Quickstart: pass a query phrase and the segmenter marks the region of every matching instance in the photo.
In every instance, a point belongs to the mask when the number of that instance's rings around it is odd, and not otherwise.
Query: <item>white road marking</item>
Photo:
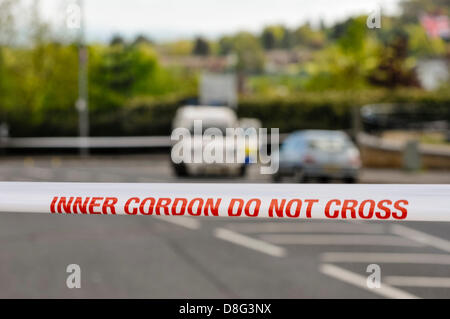
[[[327,262],[354,263],[393,263],[416,264],[427,264],[446,265],[450,265],[450,255],[442,254],[398,253],[364,253],[342,252],[328,252],[321,255],[322,261]]]
[[[154,216],[154,217],[164,221],[178,225],[187,228],[194,230],[199,229],[200,227],[200,222],[194,219],[189,217],[177,216],[156,216],[158,215]]]
[[[447,252],[450,252],[450,241],[434,236],[425,233],[405,226],[399,225],[391,225],[391,232],[395,234],[414,241],[440,249]]]
[[[249,237],[235,232],[224,228],[215,228],[214,235],[218,238],[222,239],[247,248],[262,252],[272,256],[279,257],[285,257],[286,253],[285,249],[260,240]]]
[[[273,234],[266,235],[261,235],[260,238],[275,244],[302,245],[349,245],[353,246],[366,245],[390,246],[418,247],[423,246],[423,244],[396,236],[370,235],[317,235]]]
[[[387,298],[402,299],[420,299],[420,298],[407,292],[401,290],[390,286],[389,284],[381,283],[381,288],[369,288],[367,285],[367,277],[362,276],[339,267],[331,264],[322,264],[320,267],[320,271],[325,274],[334,278],[340,280],[371,292],[382,296]]]
[[[385,282],[391,285],[397,286],[414,287],[419,287],[440,288],[450,288],[450,278],[446,277],[427,277],[405,276],[387,276],[383,278]]]
[[[359,225],[347,223],[301,223],[259,222],[254,222],[252,223],[242,223],[228,224],[227,227],[240,232],[247,233],[272,233],[301,232],[312,233],[316,232],[327,233],[370,233],[375,234],[384,232],[384,225]]]

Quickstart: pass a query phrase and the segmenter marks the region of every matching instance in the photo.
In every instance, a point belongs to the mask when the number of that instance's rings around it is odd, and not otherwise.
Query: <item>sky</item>
[[[266,25],[279,23],[292,27],[297,26],[305,22],[310,22],[317,25],[321,19],[328,25],[356,14],[369,14],[381,6],[382,14],[398,14],[398,3],[402,0],[219,0],[83,0],[86,25],[86,33],[89,40],[105,40],[116,34],[120,34],[126,37],[132,37],[140,33],[146,34],[155,40],[171,40],[185,37],[204,36],[210,38],[243,30],[258,32]],[[63,25],[67,15],[66,11],[68,4],[77,0],[41,0],[41,12],[44,18],[56,25]]]

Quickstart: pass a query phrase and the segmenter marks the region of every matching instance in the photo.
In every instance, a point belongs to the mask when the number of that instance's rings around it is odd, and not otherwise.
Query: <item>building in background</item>
[[[228,106],[233,108],[237,107],[238,98],[237,89],[237,79],[234,73],[217,73],[203,72],[201,76],[200,84],[199,88],[200,104],[203,105],[207,105]]]
[[[435,58],[437,59],[427,59],[419,60],[417,64],[416,71],[418,79],[422,87],[426,90],[434,90],[438,88],[445,83],[450,80],[449,64],[447,60],[443,59]]]

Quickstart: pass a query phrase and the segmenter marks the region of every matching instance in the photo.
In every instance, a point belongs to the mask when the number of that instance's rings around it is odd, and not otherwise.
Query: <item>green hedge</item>
[[[241,98],[238,110],[239,117],[256,117],[260,119],[264,127],[279,127],[281,132],[290,132],[299,129],[349,129],[352,125],[352,108],[374,103],[409,103],[417,105],[420,112],[425,113],[429,110],[440,115],[444,119],[450,120],[450,96],[449,92],[428,93],[420,90],[402,90],[398,91],[383,91],[349,92],[335,91],[337,92],[305,93],[285,98],[272,98],[266,99],[257,97]]]
[[[91,110],[89,114],[90,122],[90,136],[126,136],[149,135],[166,135],[170,134],[171,126],[171,121],[178,107],[184,104],[183,98],[177,97],[166,97],[161,99],[151,98],[137,98],[129,100],[121,107],[111,107],[107,112],[104,108],[100,109]],[[74,106],[70,108],[52,109],[40,110],[38,114],[34,111],[28,109],[24,110],[17,108],[13,111],[5,112],[0,110],[0,122],[6,122],[9,126],[10,136],[14,137],[35,136],[77,136],[78,132],[78,114]]]
[[[171,123],[178,107],[184,104],[183,100],[178,98],[173,97],[162,100],[139,98],[131,100],[120,112],[122,121],[120,125],[123,135],[171,135]]]
[[[450,120],[450,92],[440,92],[430,93],[419,90],[402,90],[398,91],[337,92],[304,93],[293,96],[280,98],[252,97],[241,97],[238,108],[238,117],[255,117],[261,120],[264,127],[279,127],[281,132],[290,132],[294,130],[310,128],[333,129],[347,129],[351,127],[351,120],[352,108],[372,103],[388,103],[392,102],[407,103],[414,103],[424,110],[433,110],[442,114],[442,119]],[[174,96],[162,98],[133,98],[120,107],[116,107],[107,111],[103,109],[90,113],[90,130],[92,136],[169,135],[171,130],[171,121],[178,107],[185,103],[182,98]],[[0,113],[1,120],[9,123],[11,136],[77,136],[77,111],[73,108],[67,109],[46,109],[40,110],[38,116],[30,110],[21,110],[17,109],[13,112]]]

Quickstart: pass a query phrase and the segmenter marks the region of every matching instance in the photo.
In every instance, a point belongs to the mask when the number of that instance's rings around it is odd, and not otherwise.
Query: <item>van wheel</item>
[[[307,183],[309,181],[309,177],[305,174],[303,169],[299,169],[295,171],[294,175],[297,182],[302,183]]]
[[[173,164],[173,168],[176,176],[179,177],[187,177],[188,175],[187,169],[185,164],[183,163],[179,163],[181,164]]]
[[[239,169],[238,176],[240,177],[244,177],[246,174],[247,167],[246,165],[242,165]]]
[[[277,173],[273,174],[272,175],[272,181],[275,183],[279,183],[282,181],[282,177],[281,174]]]
[[[330,178],[325,176],[321,176],[323,177],[319,177],[319,182],[322,183],[328,183],[330,182]]]
[[[358,180],[354,177],[347,177],[345,178],[344,179],[344,183],[356,183],[357,181]]]
[[[307,175],[303,175],[299,181],[302,183],[307,183],[311,180],[310,179]]]

